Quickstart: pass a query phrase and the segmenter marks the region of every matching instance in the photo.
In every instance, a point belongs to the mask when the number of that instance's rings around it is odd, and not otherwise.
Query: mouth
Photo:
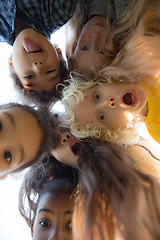
[[[76,142],[75,142],[71,144],[71,149],[74,154],[74,155],[79,156],[81,152],[83,147],[82,146],[80,143]]]
[[[103,23],[101,22],[97,22],[93,25],[95,26],[104,27]]]
[[[28,53],[42,53],[43,51],[43,50],[40,44],[34,42],[28,38],[27,37],[23,39],[23,46],[24,50]]]
[[[122,103],[124,103],[126,105],[134,107],[138,104],[139,100],[138,96],[136,92],[132,90],[129,91],[123,95],[121,99]]]

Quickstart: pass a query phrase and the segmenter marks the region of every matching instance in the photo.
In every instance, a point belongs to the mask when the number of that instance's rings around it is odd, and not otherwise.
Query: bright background
[[[31,240],[30,228],[29,228],[24,220],[21,216],[18,211],[18,199],[19,189],[21,185],[23,178],[23,172],[22,174],[14,177],[8,176],[7,179],[0,181],[0,240],[12,240],[10,239],[17,240]],[[13,86],[12,81],[9,76],[8,65],[8,59],[11,55],[12,47],[5,43],[0,43],[0,104],[5,103],[12,101],[16,101],[18,98]],[[62,28],[54,34],[53,34],[51,38],[51,42],[58,44],[61,48],[64,53],[64,41],[65,37],[64,28]],[[15,179],[15,177],[18,178],[19,179]]]
[[[0,182],[0,194],[1,192],[0,199],[0,240],[9,240],[13,239],[20,240],[31,240],[30,230],[26,223],[20,215],[18,211],[18,194],[21,183],[23,179],[23,173],[18,179],[14,179],[10,176],[6,179]],[[10,58],[12,47],[5,43],[0,43],[0,104],[16,100],[17,98],[10,77],[7,75],[9,74],[8,67],[8,62],[7,60],[9,56]],[[65,33],[63,27],[58,31],[54,35],[53,33],[51,42],[58,43],[64,52],[64,46]],[[150,139],[149,135],[143,125],[141,132],[143,132],[143,136]]]

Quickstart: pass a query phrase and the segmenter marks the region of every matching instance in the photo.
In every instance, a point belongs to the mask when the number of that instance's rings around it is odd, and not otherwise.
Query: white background
[[[18,196],[19,188],[23,179],[23,175],[17,179],[13,179],[12,177],[8,177],[6,180],[0,181],[0,240],[9,240],[13,239],[20,240],[31,240],[30,230],[26,223],[20,215],[18,211]],[[0,104],[10,101],[14,101],[16,98],[16,94],[13,89],[12,82],[9,76],[7,59],[11,54],[12,47],[4,43],[0,43]],[[62,48],[64,39],[65,38],[63,28],[61,30],[61,34],[57,32],[52,37],[52,42],[58,43]],[[146,138],[150,138],[146,131],[143,126],[143,134],[146,133]],[[64,51],[64,47],[62,50]]]
[[[31,240],[30,228],[29,228],[24,220],[21,216],[18,211],[18,195],[20,186],[23,179],[23,173],[22,176],[18,176],[17,175],[18,179],[14,179],[13,177],[9,176],[7,179],[0,181],[0,240],[12,240],[10,239],[17,240]],[[5,43],[0,43],[0,104],[8,102],[17,100],[17,95],[12,84],[12,81],[9,76],[8,65],[8,59],[11,55],[12,47]],[[52,35],[51,42],[57,43],[61,48],[64,53],[64,29],[62,28],[58,31]]]

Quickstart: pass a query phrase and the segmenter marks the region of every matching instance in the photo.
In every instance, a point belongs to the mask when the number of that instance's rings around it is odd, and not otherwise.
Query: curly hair
[[[74,239],[79,240],[85,239],[89,240],[93,240],[97,239],[102,240],[113,240],[117,238],[137,240],[143,239],[150,240],[158,240],[160,236],[159,226],[160,222],[160,204],[159,200],[160,194],[160,185],[154,177],[143,172],[135,165],[136,161],[133,161],[132,156],[121,146],[111,143],[106,143],[93,139],[88,140],[84,143],[84,147],[78,161],[78,165],[80,170],[79,191],[75,205],[72,223],[73,223],[73,235]]]
[[[110,130],[106,127],[101,125],[93,124],[87,124],[79,122],[75,122],[74,113],[73,111],[76,106],[82,101],[84,96],[86,95],[88,90],[94,87],[99,84],[107,84],[111,82],[111,78],[102,79],[98,81],[89,81],[87,82],[83,81],[79,81],[83,76],[71,73],[71,80],[69,81],[70,85],[66,88],[67,87],[64,87],[63,92],[63,96],[62,101],[61,101],[65,108],[65,118],[62,122],[61,125],[63,125],[70,128],[71,133],[76,137],[79,139],[83,138],[88,137],[98,138],[104,141],[110,141],[115,142],[121,144],[132,144],[138,142],[139,138],[138,130],[141,125],[143,121],[143,119],[139,116],[132,120],[132,122],[128,123],[123,130],[121,128],[113,129],[115,130]],[[75,79],[78,78],[78,81]]]
[[[56,194],[63,193],[72,196],[72,195],[76,189],[78,182],[78,177],[79,175],[78,170],[64,165],[56,160],[52,155],[48,155],[40,159],[38,163],[30,167],[29,171],[26,174],[20,189],[19,196],[19,211],[20,213],[26,221],[29,227],[31,227],[32,222],[36,215],[36,212],[40,198],[47,192]],[[52,176],[53,178],[51,181],[47,182],[47,180]]]
[[[36,110],[33,108],[28,106],[15,103],[10,103],[8,104],[0,105],[0,109],[5,109],[9,108],[16,107],[22,108],[30,112],[34,116],[37,121],[40,128],[42,132],[43,136],[38,152],[37,151],[36,156],[27,163],[20,167],[14,171],[10,172],[13,173],[18,172],[28,167],[32,164],[36,162],[39,158],[52,150],[57,144],[57,139],[55,136],[55,120],[53,115],[48,109],[43,107]]]
[[[31,90],[29,91],[24,88],[20,80],[16,74],[13,67],[11,65],[10,71],[10,75],[13,80],[14,84],[14,86],[19,95],[20,96],[21,96],[23,101],[28,103],[30,104],[34,104],[40,106],[49,106],[55,102],[61,99],[61,97],[60,88],[58,91],[56,87],[51,92],[47,92],[43,90],[41,93],[37,93],[36,91]],[[69,73],[68,69],[67,71],[66,63],[64,59],[60,57],[59,59],[60,61],[60,75],[61,83],[65,82],[63,81],[67,79],[68,79]]]

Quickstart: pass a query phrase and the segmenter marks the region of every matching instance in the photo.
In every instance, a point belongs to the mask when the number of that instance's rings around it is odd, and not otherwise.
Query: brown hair
[[[160,237],[159,227],[160,223],[160,204],[159,200],[160,196],[160,188],[159,184],[154,177],[146,174],[139,169],[135,160],[124,148],[112,143],[105,143],[95,140],[91,140],[84,142],[84,147],[81,155],[78,161],[80,172],[80,185],[73,217],[73,237],[77,240],[84,240],[82,239],[92,240],[96,239],[103,240],[113,240],[117,237],[121,237],[126,240],[130,239],[135,240],[139,239],[152,240],[158,240]]]

